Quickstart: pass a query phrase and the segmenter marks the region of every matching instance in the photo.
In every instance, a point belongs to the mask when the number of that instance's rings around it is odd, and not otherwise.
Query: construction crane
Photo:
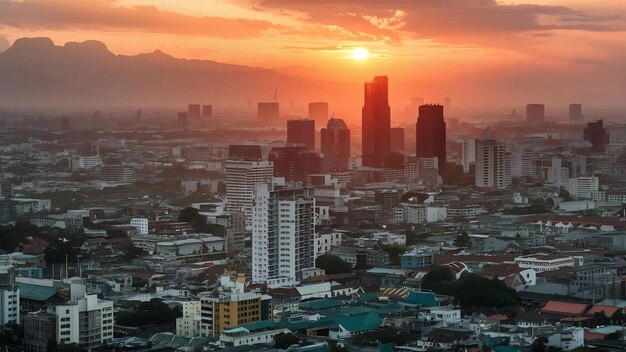
[[[276,88],[273,98],[274,101],[278,101],[279,97],[278,99],[277,90]]]

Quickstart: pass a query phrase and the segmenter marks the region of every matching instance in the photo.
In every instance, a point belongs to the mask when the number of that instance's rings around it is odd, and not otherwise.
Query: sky
[[[561,84],[572,83],[593,90],[598,85],[598,96],[603,96],[608,89],[618,90],[622,76],[615,77],[615,71],[623,72],[626,55],[626,1],[620,0],[331,0],[0,0],[0,50],[4,49],[17,38],[43,36],[51,38],[57,45],[70,41],[101,40],[113,52],[119,54],[135,54],[160,50],[177,57],[204,59],[271,68],[284,72],[325,80],[363,82],[378,74],[385,74],[396,80],[423,82],[460,82],[471,79],[506,79],[511,73],[553,77]],[[370,54],[366,60],[356,60],[350,56],[354,48],[366,48]],[[570,86],[563,101],[579,98]],[[531,84],[523,92],[529,99],[534,98]],[[612,98],[617,104],[619,96]]]

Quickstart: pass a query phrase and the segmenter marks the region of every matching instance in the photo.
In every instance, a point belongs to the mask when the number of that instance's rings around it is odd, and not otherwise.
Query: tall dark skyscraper
[[[344,171],[348,169],[348,165],[350,154],[350,131],[343,120],[333,118],[328,121],[326,128],[321,128],[321,150],[324,157],[323,162],[324,169],[328,171]]]
[[[390,152],[390,108],[388,100],[388,78],[385,76],[376,76],[372,82],[366,82],[364,88],[364,105],[362,109],[362,152],[363,166],[378,167],[384,167],[385,158]]]
[[[390,128],[390,152],[399,152],[401,153],[405,151],[405,133],[404,128],[399,127],[395,128]]]
[[[446,124],[444,118],[444,107],[440,105],[432,105],[423,105],[419,107],[419,116],[416,125],[416,156],[419,158],[430,158],[437,157],[439,173],[445,181],[446,146]]]
[[[311,151],[315,151],[315,120],[309,119],[299,119],[297,120],[289,120],[287,123],[287,143],[292,144],[303,144],[307,150]]]
[[[318,124],[323,125],[328,121],[329,117],[329,104],[326,102],[311,102],[308,106],[308,116],[310,119],[315,120]]]
[[[200,119],[201,115],[201,105],[197,104],[189,104],[188,107],[188,112],[187,112],[189,120],[190,119],[195,119],[193,120]]]
[[[609,136],[606,130],[603,125],[603,120],[599,120],[595,122],[588,122],[587,126],[584,130],[584,140],[590,142],[592,145],[592,152],[603,153],[606,151],[606,146],[609,142]]]
[[[545,106],[542,104],[528,104],[526,107],[526,121],[530,123],[543,123],[545,119]]]
[[[577,124],[582,123],[584,122],[584,118],[582,114],[582,105],[580,104],[570,104],[569,107],[569,122],[573,124]]]

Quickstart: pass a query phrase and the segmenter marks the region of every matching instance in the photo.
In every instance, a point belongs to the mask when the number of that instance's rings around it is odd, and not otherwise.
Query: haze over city
[[[626,0],[0,0],[0,349],[9,352],[553,352],[624,352],[626,346]]]

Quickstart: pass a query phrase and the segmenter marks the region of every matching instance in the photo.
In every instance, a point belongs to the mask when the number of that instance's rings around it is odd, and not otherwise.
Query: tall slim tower
[[[388,78],[385,76],[377,76],[370,82],[366,82],[364,88],[364,105],[362,109],[362,150],[363,166],[378,167],[384,167],[385,158],[390,152],[390,108],[388,98]]]
[[[297,120],[288,120],[287,125],[287,143],[294,144],[303,144],[307,150],[311,151],[315,151],[315,120],[311,119],[299,119]]]
[[[301,188],[294,189],[277,187],[272,182],[256,186],[253,210],[252,248],[252,281],[256,283],[267,283],[269,287],[291,286],[297,281],[302,279],[302,270],[314,267],[315,200],[312,196],[311,189]]]
[[[582,105],[580,104],[570,104],[569,107],[569,122],[572,124],[576,124],[583,123],[584,119],[583,115],[582,114]]]
[[[345,123],[342,119],[331,118],[328,122],[326,128],[321,128],[321,151],[323,155],[323,166],[325,171],[343,171],[347,170],[350,156],[350,131]]]
[[[492,140],[476,140],[475,175],[475,185],[482,188],[501,189],[509,188],[511,184],[511,155],[506,153],[505,145]]]
[[[223,164],[226,177],[226,210],[229,212],[236,212],[240,211],[246,213],[246,229],[251,229],[252,209],[252,205],[254,198],[254,192],[257,184],[265,183],[273,177],[274,171],[273,164],[268,161],[228,161]]]
[[[583,132],[584,140],[590,142],[592,145],[592,152],[600,153],[604,153],[606,150],[606,145],[609,143],[610,139],[606,129],[603,125],[603,120],[598,120],[594,122],[588,122],[586,127]]]
[[[416,156],[419,158],[429,158],[438,157],[438,169],[441,176],[445,181],[446,151],[446,124],[444,118],[444,107],[438,104],[420,105],[419,112],[419,116],[416,125]]]

